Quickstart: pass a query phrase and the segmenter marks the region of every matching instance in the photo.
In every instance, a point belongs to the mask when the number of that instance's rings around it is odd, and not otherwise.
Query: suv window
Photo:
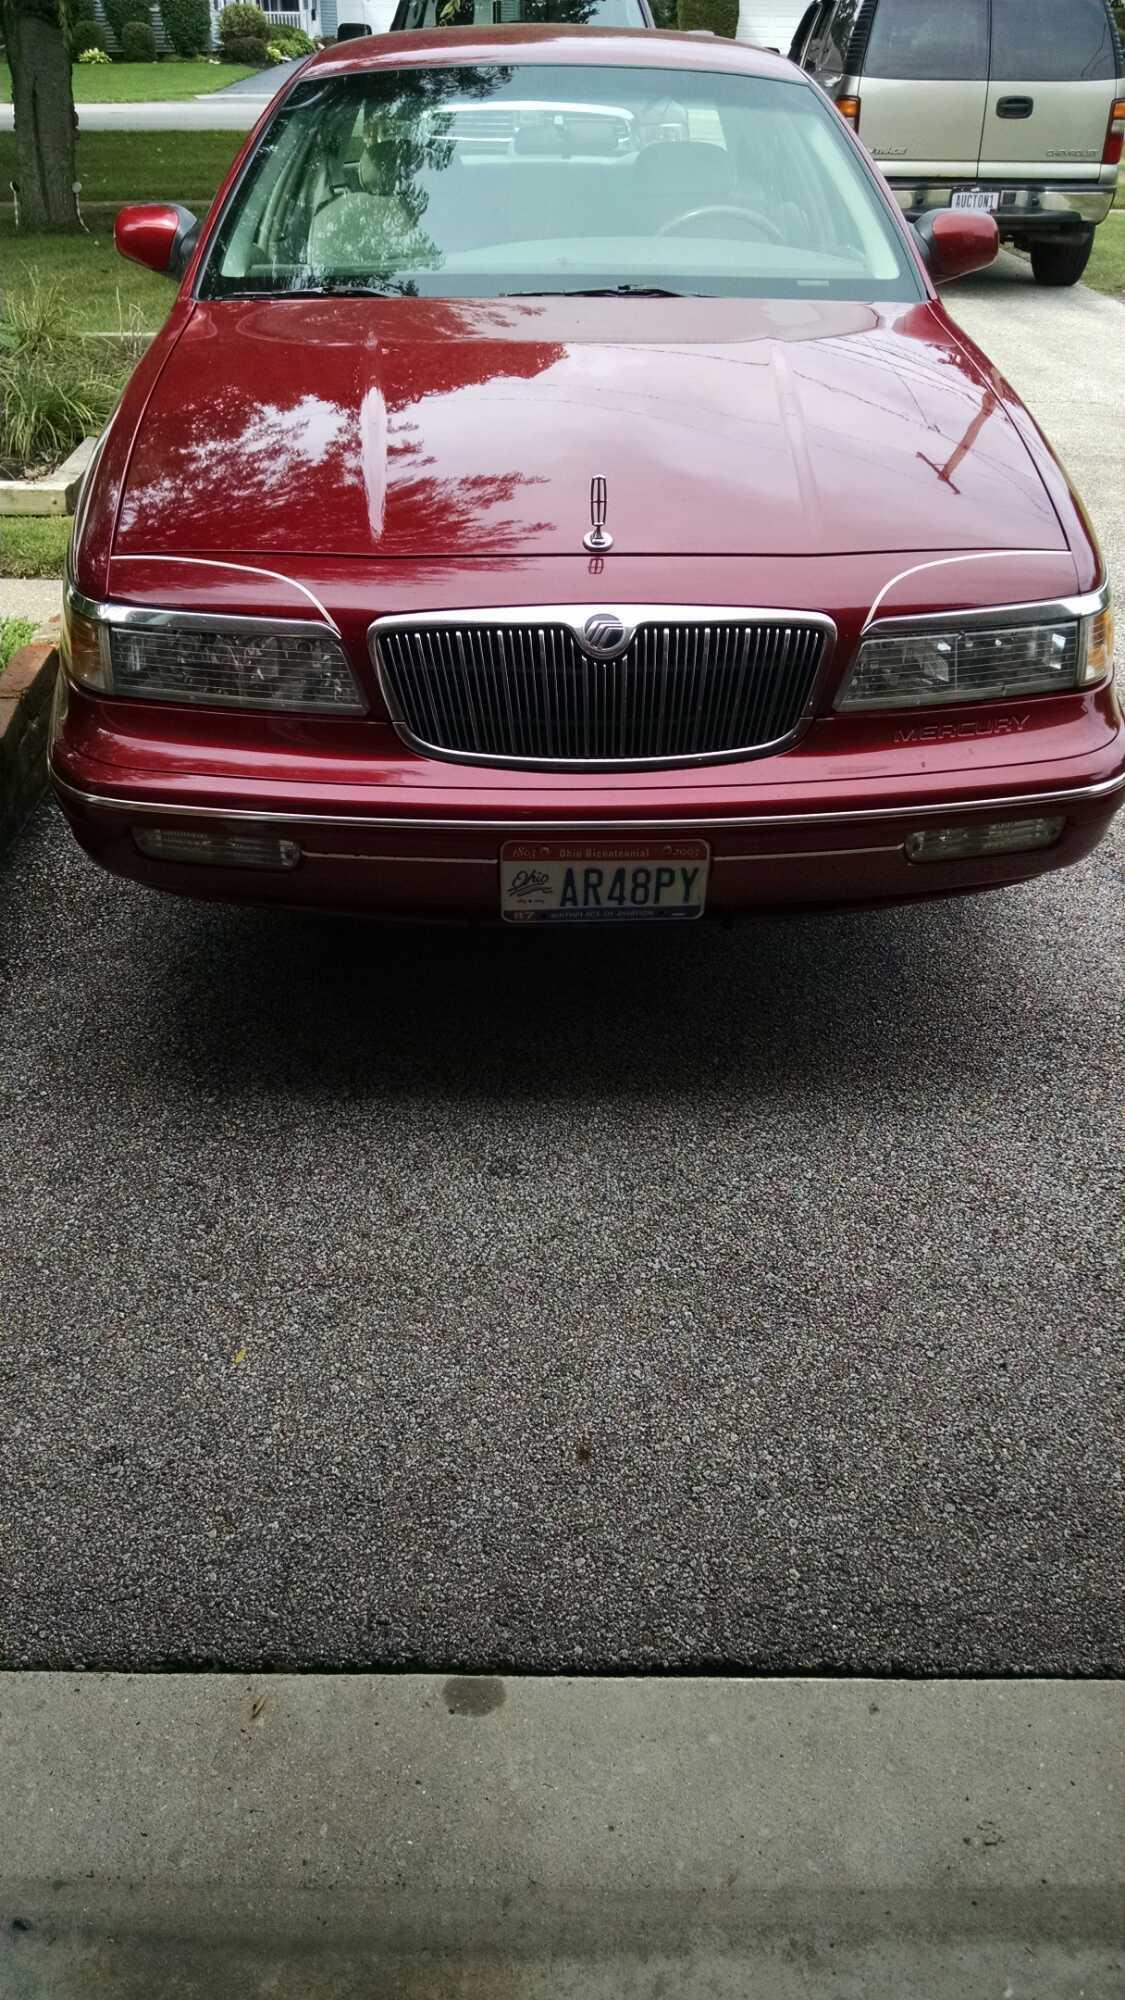
[[[806,58],[809,68],[842,71],[858,20],[866,0],[838,0],[838,4],[823,7],[811,35]]]
[[[989,71],[988,0],[879,0],[863,70],[872,77],[918,81],[985,81]],[[1059,0],[1050,1],[1059,11]],[[1066,7],[1074,4],[1074,0],[1065,0]]]
[[[1027,82],[1111,80],[1116,77],[1116,52],[1104,0],[1003,0],[993,0],[992,76],[997,80]]]

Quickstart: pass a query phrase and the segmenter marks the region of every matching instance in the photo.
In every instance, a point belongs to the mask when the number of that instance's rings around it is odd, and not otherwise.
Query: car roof
[[[532,25],[414,31],[355,38],[323,50],[297,73],[301,82],[317,76],[354,74],[391,67],[453,66],[518,60],[522,64],[577,64],[732,72],[808,83],[802,72],[782,57],[723,37],[637,29],[596,28],[549,23]]]

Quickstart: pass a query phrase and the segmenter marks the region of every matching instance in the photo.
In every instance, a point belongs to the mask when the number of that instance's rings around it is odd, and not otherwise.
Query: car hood
[[[608,525],[618,552],[641,555],[790,555],[1065,547],[1058,519],[1028,450],[1000,401],[930,304],[886,309],[814,302],[634,299],[498,301],[276,300],[197,304],[166,358],[140,424],[118,519],[116,552],[283,552],[393,559],[575,554],[589,525],[591,478],[607,479]]]

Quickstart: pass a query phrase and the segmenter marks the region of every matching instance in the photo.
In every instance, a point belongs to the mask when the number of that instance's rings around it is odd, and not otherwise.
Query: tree
[[[19,227],[29,231],[76,231],[79,227],[74,185],[76,177],[75,120],[65,0],[0,0],[0,18],[11,75],[14,118]]]
[[[706,29],[718,35],[734,38],[737,34],[739,15],[739,0],[678,0],[678,21],[680,28],[686,31]]]
[[[210,45],[211,29],[209,0],[161,0],[160,12],[161,20],[175,53],[184,58],[193,57],[205,51]],[[135,0],[129,0],[129,4],[135,6]]]

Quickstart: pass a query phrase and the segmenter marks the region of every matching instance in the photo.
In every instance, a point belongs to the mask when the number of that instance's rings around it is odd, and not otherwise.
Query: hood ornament
[[[591,553],[602,554],[613,547],[613,537],[605,526],[607,507],[607,479],[601,475],[592,477],[590,488],[590,509],[591,527],[583,539],[583,545]]]

